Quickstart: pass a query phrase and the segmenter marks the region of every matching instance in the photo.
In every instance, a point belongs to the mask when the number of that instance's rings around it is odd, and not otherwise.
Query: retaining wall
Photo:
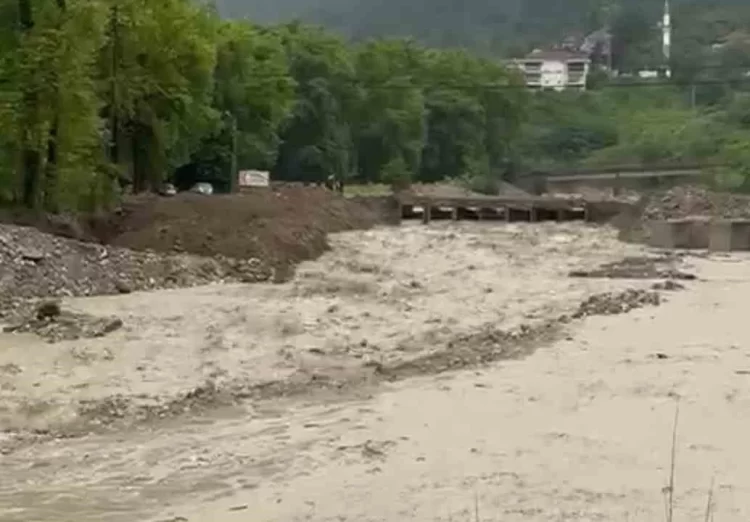
[[[653,247],[675,249],[708,249],[714,251],[750,251],[750,220],[712,220],[705,218],[679,219],[652,221],[647,224],[648,232],[648,244]]]
[[[615,218],[627,213],[634,213],[637,209],[635,204],[627,202],[612,200],[604,200],[602,201],[586,201],[585,204],[587,221],[598,223],[609,223]]]
[[[388,225],[400,225],[402,220],[402,207],[400,201],[394,195],[388,196],[357,196],[349,198],[352,201],[365,207],[375,213],[381,223]]]

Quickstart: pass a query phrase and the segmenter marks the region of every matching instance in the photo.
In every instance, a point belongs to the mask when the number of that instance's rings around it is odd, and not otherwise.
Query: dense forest
[[[478,188],[490,189],[497,180],[532,168],[578,164],[669,161],[720,161],[730,167],[720,173],[724,182],[739,188],[750,175],[750,98],[745,92],[750,69],[750,11],[745,3],[718,1],[676,7],[674,77],[668,85],[636,83],[595,71],[588,92],[530,94],[515,71],[485,48],[453,47],[444,39],[429,47],[429,38],[388,38],[351,40],[334,31],[297,22],[269,25],[221,17],[216,5],[185,0],[0,0],[0,202],[49,211],[96,208],[116,201],[124,187],[135,192],[156,189],[168,180],[185,189],[197,181],[211,181],[220,190],[231,190],[237,169],[269,169],[275,179],[321,181],[332,175],[361,182],[401,183],[459,178]],[[509,10],[503,22],[516,29],[495,37],[507,48],[533,42],[550,46],[570,31],[608,25],[613,33],[613,62],[623,74],[652,65],[659,52],[656,2],[643,0],[622,7],[593,0],[515,1],[500,3]],[[470,24],[491,22],[488,13],[457,3],[426,10],[423,23],[440,14],[467,24],[459,32],[472,32]],[[565,3],[571,12],[549,7]],[[379,19],[359,13],[373,24]],[[395,13],[378,9],[379,17]],[[398,16],[405,24],[409,10]]]
[[[320,181],[332,176],[394,182],[441,179],[448,173],[482,175],[504,168],[525,107],[525,93],[518,78],[498,63],[458,50],[433,51],[408,41],[375,41],[354,47],[322,29],[295,24],[266,27],[221,20],[210,8],[185,0],[0,0],[0,188],[3,200],[50,211],[66,208],[95,207],[116,199],[118,187],[128,185],[136,192],[156,188],[167,179],[184,188],[199,180],[213,181],[219,189],[229,189],[237,168],[270,169],[276,179]]]

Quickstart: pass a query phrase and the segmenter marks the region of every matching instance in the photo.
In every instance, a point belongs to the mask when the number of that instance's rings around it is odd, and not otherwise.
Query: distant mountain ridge
[[[220,12],[227,17],[245,17],[261,23],[272,23],[289,21],[294,19],[323,25],[354,39],[363,39],[373,37],[412,37],[428,45],[441,46],[465,46],[477,50],[518,54],[524,50],[556,42],[571,34],[584,34],[600,28],[607,23],[618,9],[636,10],[656,24],[660,19],[665,0],[355,0],[216,0]],[[669,0],[675,10],[684,9],[689,12],[711,10],[719,11],[750,5],[750,0]],[[679,31],[679,20],[674,24]]]

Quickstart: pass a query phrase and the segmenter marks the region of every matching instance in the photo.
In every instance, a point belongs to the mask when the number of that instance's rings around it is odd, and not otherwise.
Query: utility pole
[[[662,24],[662,36],[664,65],[666,78],[671,78],[671,17],[669,0],[665,0]]]

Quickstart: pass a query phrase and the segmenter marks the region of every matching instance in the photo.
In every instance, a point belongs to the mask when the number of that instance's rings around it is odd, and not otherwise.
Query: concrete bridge
[[[609,190],[615,195],[624,189],[662,188],[687,183],[695,183],[710,170],[722,167],[717,164],[685,164],[681,165],[624,165],[601,168],[595,168],[564,170],[553,172],[537,172],[528,176],[532,179],[526,182],[534,186],[534,192],[571,193],[581,193],[588,189]]]
[[[404,218],[420,218],[426,224],[435,219],[473,219],[477,220],[492,219],[499,219],[507,221],[558,221],[581,220],[604,223],[633,205],[617,201],[590,201],[580,198],[537,196],[482,196],[446,197],[435,195],[400,194],[397,198],[400,215]]]

